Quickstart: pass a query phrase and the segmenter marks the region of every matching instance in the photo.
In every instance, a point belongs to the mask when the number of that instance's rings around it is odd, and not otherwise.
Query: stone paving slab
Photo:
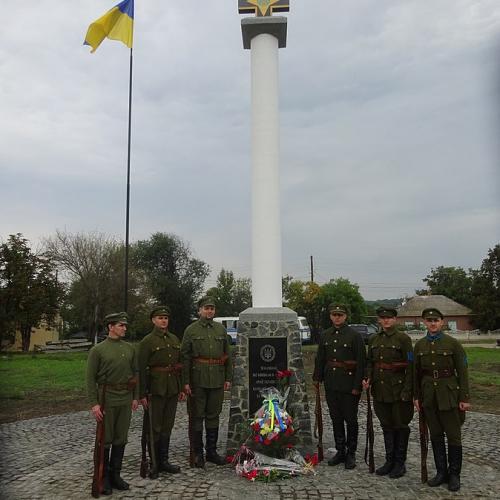
[[[162,474],[159,480],[142,479],[139,475],[142,409],[134,414],[124,462],[123,478],[132,486],[127,492],[114,492],[111,498],[118,499],[231,499],[257,500],[292,499],[375,499],[498,498],[500,489],[500,416],[470,412],[464,425],[464,465],[462,475],[462,489],[456,494],[450,493],[445,486],[431,488],[419,482],[420,457],[416,419],[412,424],[407,466],[408,472],[403,478],[396,480],[369,474],[362,458],[365,444],[364,424],[366,416],[366,405],[362,402],[360,406],[360,430],[357,468],[349,472],[341,466],[330,467],[324,462],[316,468],[316,474],[271,483],[251,482],[237,477],[232,466],[217,467],[209,463],[206,470],[190,469],[188,463],[187,417],[185,403],[179,406],[171,447],[171,461],[182,466],[182,473],[175,475]],[[85,411],[0,425],[0,439],[2,462],[0,469],[0,498],[8,500],[27,499],[89,499],[92,474],[92,452],[95,424],[89,412]],[[383,440],[380,429],[376,424],[375,459],[377,465],[383,464]],[[333,448],[333,438],[326,405],[324,409],[325,423],[324,446]],[[227,425],[230,401],[226,401],[222,415]],[[221,429],[220,451],[225,449],[225,425]],[[429,474],[433,474],[434,469],[431,450],[428,462]],[[335,451],[330,448],[327,457]]]

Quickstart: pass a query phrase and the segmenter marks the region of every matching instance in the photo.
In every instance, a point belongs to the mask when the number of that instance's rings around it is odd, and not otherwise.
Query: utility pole
[[[313,257],[311,254],[310,259],[310,281],[313,282],[314,282],[314,270],[313,261]]]

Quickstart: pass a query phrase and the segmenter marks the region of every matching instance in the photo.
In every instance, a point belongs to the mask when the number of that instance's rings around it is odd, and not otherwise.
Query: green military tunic
[[[469,388],[467,358],[464,349],[458,341],[449,335],[440,332],[434,336],[428,335],[416,343],[414,350],[414,395],[423,408],[432,438],[436,438],[446,433],[448,437],[448,443],[454,445],[461,445],[461,426],[465,417],[465,413],[459,410],[459,402],[469,402]]]
[[[130,424],[132,400],[138,399],[137,375],[138,371],[136,354],[132,345],[121,339],[108,338],[90,349],[88,357],[86,378],[88,398],[92,407],[98,404],[102,405],[103,388],[106,387],[104,404],[105,446],[126,444]]]
[[[412,399],[413,385],[413,350],[410,337],[406,333],[400,332],[393,326],[386,331],[382,330],[370,338],[368,347],[366,376],[370,379],[375,411],[383,429],[394,430],[407,426],[413,417],[413,403]]]
[[[232,380],[232,364],[229,341],[225,328],[220,323],[200,318],[185,329],[181,346],[181,356],[183,367],[183,381],[191,386],[193,393],[192,399],[193,403],[193,429],[201,432],[204,420],[207,429],[218,428],[224,393],[224,382]]]
[[[348,326],[344,325],[339,328],[332,327],[324,331],[319,343],[315,363],[315,368],[313,376],[313,380],[319,382],[324,382],[325,391],[336,391],[351,394],[353,389],[361,392],[362,388],[362,381],[364,373],[365,355],[365,348],[360,334]],[[335,364],[341,365],[347,361],[352,363],[342,366],[335,366]]]
[[[176,335],[168,331],[164,332],[159,328],[155,327],[148,335],[143,338],[138,347],[138,352],[140,379],[140,397],[144,398],[148,394],[153,395],[151,400],[154,441],[158,440],[160,435],[169,436],[173,427],[176,413],[178,397],[183,385],[181,378],[182,374],[180,359],[180,341]]]

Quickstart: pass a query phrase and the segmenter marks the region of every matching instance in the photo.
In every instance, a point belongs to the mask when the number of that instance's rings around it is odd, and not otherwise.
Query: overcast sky
[[[500,241],[500,98],[500,2],[494,0],[290,0],[287,47],[280,52],[281,186],[283,273],[308,280],[310,256],[314,256],[315,280],[321,283],[341,276],[359,284],[365,299],[400,297],[424,286],[422,278],[439,265],[479,267],[488,250]],[[135,0],[132,139],[131,240],[146,239],[155,231],[174,233],[190,244],[195,255],[209,264],[213,273],[206,286],[212,286],[221,266],[242,277],[251,275],[250,229],[250,52],[243,49],[237,0]],[[82,43],[89,24],[117,4],[119,0],[2,0],[3,21],[0,42],[0,239],[20,231],[34,246],[58,229],[74,232],[100,231],[124,239],[129,51],[121,42],[105,40],[93,55]]]

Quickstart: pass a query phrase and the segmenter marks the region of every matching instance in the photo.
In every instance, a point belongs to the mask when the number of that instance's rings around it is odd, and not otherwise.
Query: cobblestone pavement
[[[470,412],[464,427],[464,462],[461,491],[456,494],[450,493],[445,486],[431,488],[420,483],[418,435],[416,418],[412,424],[406,476],[396,480],[369,474],[362,458],[365,440],[364,427],[367,406],[360,404],[360,430],[357,468],[349,472],[341,466],[330,467],[324,462],[316,468],[316,474],[270,483],[252,483],[237,477],[230,466],[217,467],[209,463],[206,470],[190,469],[188,463],[187,421],[185,405],[180,403],[171,446],[171,461],[182,466],[182,472],[174,476],[163,474],[159,480],[142,479],[139,475],[141,410],[134,414],[122,475],[132,486],[128,492],[114,492],[111,498],[164,499],[233,499],[244,496],[246,500],[263,499],[333,499],[453,498],[498,498],[500,490],[500,416]],[[27,499],[90,499],[93,437],[95,425],[88,411],[40,418],[0,425],[3,464],[0,468],[0,498],[8,500]],[[383,464],[383,442],[380,430],[376,424],[375,459],[377,466]],[[331,427],[325,419],[324,447],[333,446]],[[430,475],[434,472],[431,450],[428,462]],[[223,415],[227,419],[230,404],[226,400]],[[224,450],[224,439],[221,439],[219,450]],[[220,436],[226,436],[224,426]],[[329,415],[324,407],[324,416]]]

